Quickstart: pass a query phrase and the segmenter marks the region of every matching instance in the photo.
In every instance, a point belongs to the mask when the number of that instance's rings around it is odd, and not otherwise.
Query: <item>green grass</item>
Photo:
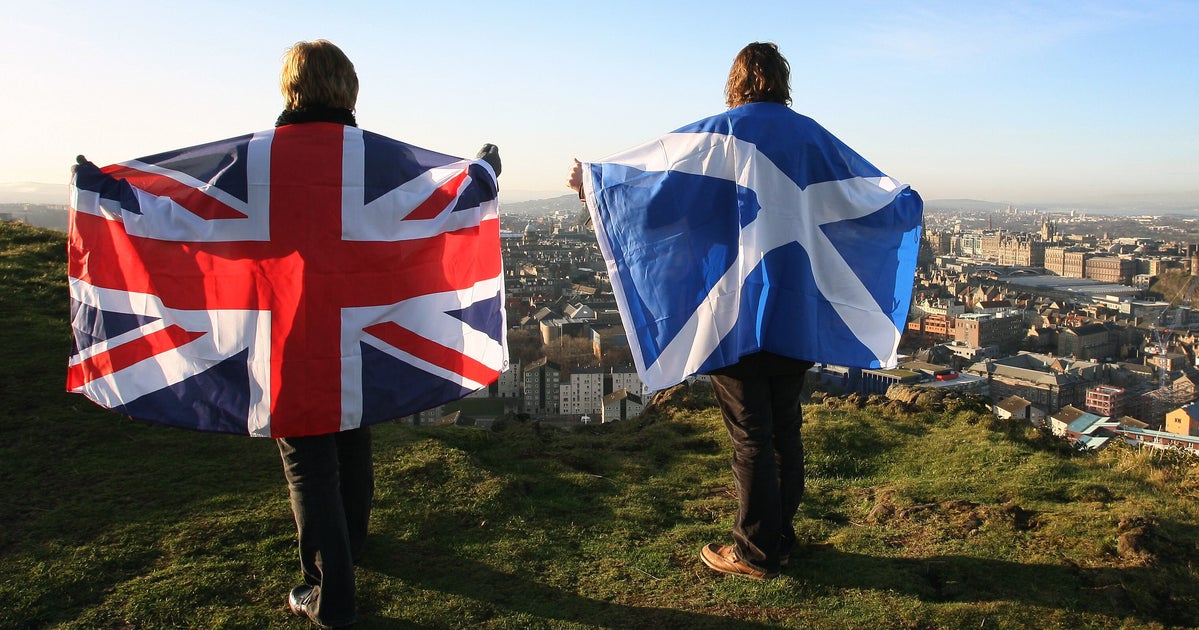
[[[851,398],[816,398],[804,407],[809,489],[797,524],[802,545],[779,580],[757,582],[714,574],[697,560],[702,544],[728,541],[734,506],[727,440],[709,391],[685,391],[640,421],[564,429],[509,421],[492,430],[386,424],[375,429],[377,493],[366,560],[358,571],[361,628],[1030,628],[1154,628],[1199,626],[1199,474],[1196,459],[1117,448],[1081,455],[1025,427],[993,421],[974,400],[948,400],[911,407],[880,401],[858,407]],[[62,234],[0,223],[0,608],[0,628],[303,628],[286,610],[284,595],[299,580],[292,521],[277,451],[270,440],[194,433],[131,422],[63,391],[69,334]]]

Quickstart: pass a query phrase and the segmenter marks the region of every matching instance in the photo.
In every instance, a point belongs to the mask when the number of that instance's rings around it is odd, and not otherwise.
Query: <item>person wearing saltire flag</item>
[[[708,545],[700,551],[703,562],[716,571],[760,578],[775,576],[796,542],[792,522],[804,490],[800,399],[804,373],[816,362],[862,367],[894,367],[911,297],[923,207],[919,194],[880,171],[813,120],[790,109],[790,67],[773,43],[751,43],[736,56],[726,86],[727,110],[632,149],[594,162],[576,163],[567,183],[584,198],[604,256],[638,372],[649,389],[662,390],[698,373],[709,373],[734,448],[733,467],[739,504],[731,546]]]
[[[418,412],[461,397],[494,381],[507,365],[497,194],[498,149],[488,144],[474,161],[436,153],[357,128],[354,114],[359,84],[353,64],[335,44],[319,40],[297,43],[285,53],[281,83],[286,108],[273,129],[99,168],[82,158],[73,174],[69,236],[69,280],[75,345],[68,366],[67,389],[135,419],[192,429],[276,438],[290,492],[304,582],[286,597],[291,611],[323,626],[343,626],[356,620],[354,564],[363,553],[374,488],[370,425]]]

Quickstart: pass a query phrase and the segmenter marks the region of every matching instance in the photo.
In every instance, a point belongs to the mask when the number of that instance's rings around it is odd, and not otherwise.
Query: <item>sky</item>
[[[498,145],[502,155],[501,202],[570,194],[564,184],[573,158],[596,161],[724,109],[724,81],[736,52],[752,41],[774,41],[792,65],[793,109],[812,117],[890,176],[913,186],[926,199],[976,199],[1019,204],[1126,202],[1182,197],[1199,209],[1199,4],[1193,0],[1128,2],[1086,1],[807,2],[609,0],[605,2],[331,2],[243,0],[62,2],[0,0],[0,184],[23,182],[66,184],[76,154],[107,164],[270,128],[283,106],[277,83],[282,52],[296,41],[326,38],[345,50],[360,76],[357,120],[363,128],[443,153],[471,157],[485,141]]]

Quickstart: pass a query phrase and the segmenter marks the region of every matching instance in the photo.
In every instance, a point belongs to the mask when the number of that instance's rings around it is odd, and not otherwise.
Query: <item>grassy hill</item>
[[[357,572],[362,628],[1081,628],[1150,628],[1199,626],[1199,470],[1194,459],[1114,448],[1099,454],[1079,454],[1023,426],[994,421],[977,400],[924,396],[910,402],[815,396],[805,407],[809,490],[798,525],[802,546],[779,579],[760,583],[716,574],[701,566],[697,552],[706,542],[727,542],[734,507],[728,445],[709,391],[677,389],[641,420],[567,431],[511,421],[493,430],[387,424],[376,429],[377,496],[367,559]],[[0,627],[123,628],[304,628],[283,603],[299,577],[293,528],[277,451],[270,440],[193,433],[128,421],[62,390],[69,338],[63,234],[0,223],[0,579]]]

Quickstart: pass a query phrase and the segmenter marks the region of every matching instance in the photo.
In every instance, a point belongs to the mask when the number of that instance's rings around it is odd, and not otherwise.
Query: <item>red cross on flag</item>
[[[332,433],[407,415],[457,399],[494,381],[507,363],[496,179],[487,163],[438,154],[353,127],[329,123],[305,123],[169,152],[98,169],[88,163],[78,167],[72,183],[69,240],[69,276],[75,343],[68,368],[67,389],[133,418],[193,429],[281,437]]]

